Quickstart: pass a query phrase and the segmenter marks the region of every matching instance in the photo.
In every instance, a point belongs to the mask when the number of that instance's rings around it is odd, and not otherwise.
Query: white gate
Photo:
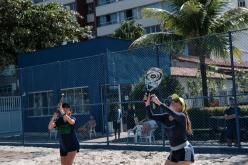
[[[8,97],[0,97],[0,134],[4,133],[8,133],[21,132],[22,128],[22,122],[21,103],[21,97],[19,96],[10,96]]]

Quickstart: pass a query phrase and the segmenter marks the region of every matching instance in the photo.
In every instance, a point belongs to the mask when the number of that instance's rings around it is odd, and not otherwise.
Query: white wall
[[[96,16],[106,15],[111,13],[115,13],[116,12],[133,8],[141,6],[145,6],[146,5],[155,3],[160,2],[162,1],[160,0],[122,0],[124,1],[120,1],[113,3],[111,3],[109,4],[96,7]]]

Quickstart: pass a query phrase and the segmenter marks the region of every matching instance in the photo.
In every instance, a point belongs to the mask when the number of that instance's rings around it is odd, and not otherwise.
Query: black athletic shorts
[[[186,145],[184,148],[178,150],[172,151],[171,152],[168,158],[168,160],[173,161],[171,162],[187,161],[194,162],[194,150],[191,144]]]
[[[79,149],[74,149],[66,151],[63,151],[61,148],[60,150],[60,156],[67,156],[68,152],[72,152],[75,151],[79,152]]]

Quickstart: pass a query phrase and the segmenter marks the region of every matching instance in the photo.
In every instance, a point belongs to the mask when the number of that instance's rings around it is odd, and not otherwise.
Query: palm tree
[[[161,29],[162,29],[168,32],[160,32],[160,34],[165,36],[164,38],[164,42],[174,40],[174,36],[178,36],[185,39],[189,39],[194,37],[196,39],[188,40],[187,47],[190,55],[199,56],[201,76],[202,80],[202,92],[205,97],[204,101],[204,105],[208,107],[208,98],[207,100],[208,92],[205,58],[210,56],[211,52],[216,56],[227,57],[228,53],[228,49],[227,45],[228,41],[228,36],[224,35],[211,35],[209,34],[221,33],[246,27],[248,23],[248,9],[244,8],[228,8],[229,0],[167,0],[172,6],[175,11],[171,12],[162,9],[152,8],[144,8],[143,13],[144,17],[155,18],[161,20]],[[136,40],[132,43],[131,48],[140,46],[149,43],[153,43],[156,33],[153,34],[145,35],[140,38]],[[205,35],[210,35],[205,39],[199,37]],[[240,53],[235,47],[234,50],[235,52]]]
[[[113,35],[113,37],[123,39],[135,40],[143,35],[144,35],[144,31],[145,31],[143,27],[139,24],[135,24],[134,20],[127,20],[129,21],[125,21],[121,23],[120,27],[116,29]]]

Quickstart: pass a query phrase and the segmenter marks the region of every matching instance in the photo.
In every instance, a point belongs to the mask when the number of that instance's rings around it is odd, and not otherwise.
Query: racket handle
[[[150,107],[151,109],[155,109],[156,107],[156,106],[151,100],[150,98]],[[150,95],[150,97],[153,93],[151,91],[147,91],[146,94],[147,96]],[[151,96],[151,98],[152,98],[152,97]],[[145,101],[146,101],[146,100],[145,99]]]
[[[63,99],[64,93],[60,93],[62,94],[59,96],[59,103],[58,104],[63,102]],[[60,113],[59,112],[59,107],[58,107],[56,112]]]

